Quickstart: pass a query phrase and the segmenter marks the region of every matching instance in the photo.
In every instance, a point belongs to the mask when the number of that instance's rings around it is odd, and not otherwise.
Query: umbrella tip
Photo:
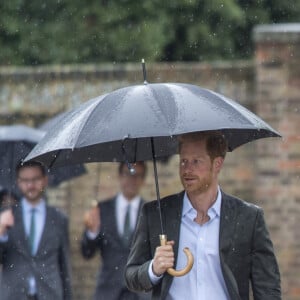
[[[148,84],[147,79],[146,70],[145,61],[143,57],[142,59],[142,66],[143,74],[144,84],[147,85]]]

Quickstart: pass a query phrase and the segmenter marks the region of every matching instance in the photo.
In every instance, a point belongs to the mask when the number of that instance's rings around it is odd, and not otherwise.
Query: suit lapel
[[[130,244],[131,246],[133,238],[136,230],[139,217],[140,214],[144,203],[146,202],[141,198],[141,200],[139,206],[138,211],[135,222],[135,226],[133,232],[131,234],[130,241],[129,245]]]
[[[236,207],[233,200],[231,202],[231,197],[222,192],[222,196],[221,215],[220,223],[219,246],[220,262],[225,282],[229,293],[232,299],[240,299],[237,283],[230,269],[226,263],[225,263],[227,255],[232,251],[233,245],[233,238],[235,233],[236,227]]]
[[[15,209],[14,212],[15,219],[14,217],[15,223],[13,229],[15,238],[14,238],[19,250],[22,251],[27,256],[31,256],[29,246],[28,239],[26,235],[24,222],[22,208],[21,202]]]
[[[135,229],[136,229],[138,221],[142,208],[145,203],[145,201],[142,197],[139,205],[138,213],[135,221]]]
[[[222,195],[221,213],[220,224],[219,245],[220,252],[224,254],[231,250],[232,243],[232,239],[235,229],[235,207],[229,196],[222,192],[221,191]]]

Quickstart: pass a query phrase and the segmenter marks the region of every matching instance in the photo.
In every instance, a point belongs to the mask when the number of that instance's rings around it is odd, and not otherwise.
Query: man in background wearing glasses
[[[20,204],[13,208],[10,208],[2,212],[0,216],[0,261],[3,266],[2,280],[1,285],[1,300],[8,300],[17,299],[20,300],[30,299],[49,300],[71,300],[71,294],[68,231],[68,221],[66,217],[56,209],[47,205],[45,200],[44,193],[48,180],[43,165],[37,162],[26,162],[18,164],[16,170],[18,187],[23,195]]]

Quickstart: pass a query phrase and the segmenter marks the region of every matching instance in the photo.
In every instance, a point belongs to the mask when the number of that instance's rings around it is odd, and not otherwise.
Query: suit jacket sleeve
[[[131,249],[125,269],[125,278],[127,286],[130,290],[137,291],[147,291],[151,290],[153,286],[151,282],[149,277],[148,272],[149,265],[152,259],[150,242],[148,226],[148,214],[147,210],[148,204],[144,205],[140,214],[138,223]]]
[[[100,239],[101,235],[99,233],[98,235],[95,239],[91,239],[87,236],[87,232],[85,230],[82,235],[81,242],[81,252],[83,257],[87,259],[88,259],[92,258],[95,254],[100,245]]]
[[[254,298],[256,300],[277,300],[281,299],[280,276],[278,265],[276,259],[274,252],[272,243],[264,220],[263,211],[259,208],[257,215],[253,238],[252,261],[252,286]]]
[[[61,276],[62,282],[63,284],[64,300],[68,300],[72,299],[71,280],[71,276],[70,255],[69,234],[68,225],[68,221],[66,217],[62,217],[64,218],[63,223],[62,229],[63,229],[62,239],[60,251],[59,256],[59,261]]]
[[[0,241],[0,263],[1,265],[3,261],[3,257],[5,252],[5,246],[7,245],[7,241]]]
[[[101,248],[101,235],[102,237],[101,231],[101,227],[99,233],[95,239],[90,239],[87,234],[87,231],[85,230],[82,235],[80,247],[81,249],[81,253],[84,258],[89,259],[93,257],[94,257],[95,254],[97,249]],[[103,211],[103,207],[99,202],[98,205],[99,209],[100,207],[100,211]],[[101,219],[101,214],[99,215],[100,219]]]

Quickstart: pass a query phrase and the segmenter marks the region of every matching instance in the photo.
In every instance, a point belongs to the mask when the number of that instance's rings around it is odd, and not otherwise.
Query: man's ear
[[[224,158],[223,158],[219,156],[220,157],[216,157],[214,160],[214,167],[218,174],[220,172],[223,166],[224,160]]]

